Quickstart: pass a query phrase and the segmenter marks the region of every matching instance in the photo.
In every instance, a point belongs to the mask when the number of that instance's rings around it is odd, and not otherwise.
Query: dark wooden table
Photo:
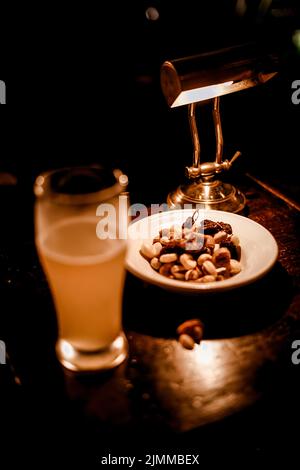
[[[293,339],[300,339],[300,303],[299,212],[247,180],[243,186],[248,198],[247,216],[265,226],[275,237],[279,246],[279,259],[273,270],[261,280],[249,286],[229,292],[202,297],[174,294],[144,283],[128,274],[124,296],[124,323],[131,352],[126,362],[110,373],[80,376],[64,370],[57,363],[54,352],[56,333],[55,315],[47,286],[37,261],[32,241],[22,248],[22,253],[14,254],[13,269],[9,256],[2,254],[2,265],[7,264],[7,268],[2,270],[1,292],[3,301],[2,337],[6,340],[10,361],[0,369],[4,396],[2,410],[6,418],[5,434],[8,442],[21,449],[23,443],[29,441],[24,452],[32,459],[35,448],[44,449],[49,459],[62,450],[68,462],[72,458],[94,462],[109,451],[125,455],[144,454],[160,450],[187,453],[188,449],[197,454],[213,456],[219,452],[235,457],[239,448],[248,456],[260,460],[264,454],[273,455],[280,449],[289,454],[295,450],[297,436],[291,427],[300,420],[299,383],[300,367],[291,362]],[[184,319],[201,318],[205,325],[205,339],[192,351],[184,350],[176,339],[176,328]],[[47,437],[51,429],[52,438]],[[19,455],[12,453],[11,459]]]

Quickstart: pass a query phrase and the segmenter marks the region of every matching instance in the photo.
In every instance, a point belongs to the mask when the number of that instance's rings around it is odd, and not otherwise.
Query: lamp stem
[[[221,164],[222,160],[223,152],[223,136],[221,123],[220,108],[220,98],[219,96],[214,98],[213,105],[213,117],[215,129],[216,143],[216,163]]]
[[[200,144],[198,132],[197,128],[195,112],[196,108],[196,103],[191,103],[188,107],[189,122],[191,134],[192,135],[193,147],[193,167],[197,169],[200,165]]]

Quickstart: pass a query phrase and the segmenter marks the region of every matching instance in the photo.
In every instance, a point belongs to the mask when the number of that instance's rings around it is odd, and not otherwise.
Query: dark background
[[[42,7],[30,3],[3,14],[1,26],[1,45],[0,78],[7,83],[7,101],[10,106],[1,112],[1,143],[0,170],[14,171],[31,186],[33,176],[40,170],[67,164],[106,161],[119,166],[130,175],[132,199],[142,202],[165,199],[167,192],[183,180],[185,165],[191,162],[192,152],[186,108],[168,109],[160,88],[159,69],[164,60],[226,47],[251,41],[266,44],[274,50],[279,48],[283,59],[280,74],[262,87],[223,97],[221,103],[225,145],[224,157],[228,158],[239,148],[243,153],[243,159],[236,165],[236,169],[252,170],[257,174],[271,178],[295,197],[299,198],[298,180],[294,171],[299,153],[298,134],[300,107],[291,103],[292,81],[299,79],[300,52],[292,41],[295,31],[300,28],[299,3],[295,0],[257,1],[204,1],[135,0],[128,2],[102,2],[98,9],[89,1],[83,6],[69,3],[48,2]],[[199,111],[199,126],[204,160],[214,158],[214,147],[210,109],[206,104]],[[148,7],[156,7],[160,17],[155,21],[147,19],[146,12]],[[155,182],[149,175],[155,168]]]
[[[284,61],[279,75],[263,86],[224,97],[221,101],[226,159],[238,149],[244,154],[230,175],[249,171],[274,185],[299,202],[300,192],[298,168],[300,106],[291,104],[292,82],[300,78],[300,52],[291,41],[296,30],[300,29],[298,1],[245,1],[245,11],[237,10],[237,1],[169,1],[136,1],[87,3],[81,4],[54,2],[20,5],[1,15],[1,44],[0,77],[7,85],[7,107],[1,109],[0,124],[1,145],[0,170],[16,176],[17,186],[1,184],[1,283],[5,282],[9,268],[14,270],[14,290],[10,292],[7,304],[3,301],[0,315],[10,315],[14,305],[18,307],[18,320],[25,330],[27,322],[21,313],[34,305],[33,319],[39,312],[41,298],[47,294],[45,286],[41,297],[36,298],[30,289],[40,275],[39,268],[28,276],[16,271],[19,265],[32,266],[35,255],[32,251],[32,184],[38,172],[52,167],[104,161],[114,166],[120,166],[129,176],[132,202],[164,202],[169,190],[177,186],[184,179],[184,167],[193,159],[186,108],[168,109],[160,89],[159,70],[164,60],[225,47],[254,40],[282,50]],[[58,394],[58,388],[51,383],[52,375],[28,364],[27,370],[29,387],[23,393],[15,386],[9,368],[1,369],[1,430],[13,449],[8,456],[30,461],[39,446],[45,445],[44,458],[50,458],[60,446],[64,446],[65,427],[70,431],[80,425],[80,416],[75,418],[71,408]],[[233,441],[228,436],[224,443],[233,456],[240,446],[247,456],[261,447],[271,450],[274,437],[267,425],[260,430],[260,423],[247,412],[232,420]],[[286,416],[282,413],[278,393],[272,402],[260,404],[265,414],[265,424],[277,413],[283,429],[290,428],[289,437],[281,450],[288,455],[292,453],[297,435],[297,414],[292,404]],[[214,156],[212,125],[209,106],[199,108],[199,126],[205,160]],[[211,445],[207,452],[214,452],[213,442],[222,443],[223,429],[221,424],[208,432],[205,438]],[[157,21],[148,20],[144,12],[151,6],[157,8],[160,16]],[[174,443],[185,447],[205,437],[200,434]],[[49,320],[47,314],[38,326],[44,335]],[[30,350],[24,351],[25,362],[34,356],[35,344]],[[246,419],[250,427],[238,433]],[[64,420],[56,421],[62,413]],[[296,414],[295,423],[290,417]],[[1,290],[2,300],[6,294]]]

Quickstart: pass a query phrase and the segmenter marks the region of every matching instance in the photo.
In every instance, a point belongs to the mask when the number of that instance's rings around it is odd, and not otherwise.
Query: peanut
[[[222,247],[220,248],[214,252],[212,261],[215,265],[217,267],[226,266],[229,262],[231,258],[231,255],[229,250],[227,249],[229,248]]]
[[[182,346],[186,349],[191,350],[194,348],[195,344],[195,343],[194,339],[190,336],[186,334],[181,334],[179,337],[179,341]]]
[[[204,253],[206,254],[201,254],[198,258],[197,262],[200,266],[206,261],[210,261],[212,260],[212,256],[208,254]]]
[[[155,253],[155,255],[157,258],[160,254],[162,250],[162,244],[159,242],[157,242],[152,245],[152,249]]]
[[[172,264],[170,263],[165,263],[164,265],[163,263],[159,270],[159,273],[163,275],[168,277],[169,276],[171,275],[170,271],[171,271]]]
[[[151,259],[156,256],[156,251],[153,244],[152,246],[151,244],[145,242],[145,243],[142,244],[141,249],[142,254],[146,257],[150,259]]]
[[[214,237],[215,243],[219,243],[227,238],[228,235],[227,234],[225,231],[220,231],[218,232],[214,235]]]
[[[214,282],[216,279],[216,277],[211,275],[206,275],[196,280],[195,282],[201,283],[205,283]]]
[[[156,270],[159,270],[161,266],[161,264],[158,258],[156,257],[155,257],[151,259],[150,263],[152,268]]]
[[[216,271],[218,275],[220,274],[224,274],[226,271],[226,267],[222,266],[224,267],[220,267],[216,269]]]
[[[217,274],[217,272],[216,268],[212,262],[207,260],[207,261],[204,262],[202,266],[202,270],[205,275],[209,275],[216,276]]]
[[[213,237],[209,235],[206,235],[204,236],[205,240],[205,247],[206,247],[213,250],[215,245],[215,241]]]
[[[230,274],[233,275],[238,274],[241,270],[241,265],[239,261],[232,259],[230,261]]]
[[[165,246],[166,245],[168,245],[170,241],[168,237],[164,236],[163,235],[160,239],[160,243]]]
[[[187,254],[182,254],[180,257],[180,261],[182,265],[183,265],[186,270],[190,270],[195,268],[197,264],[197,263],[193,258],[191,255]]]
[[[239,246],[240,245],[240,241],[238,237],[239,236],[233,235],[232,235],[230,239],[230,240],[235,246]]]
[[[176,264],[172,266],[171,270],[172,274],[181,273],[186,270],[185,269],[182,265],[176,265]]]
[[[185,273],[185,277],[186,281],[193,280],[195,280],[199,278],[200,273],[199,269],[195,268],[197,269],[189,270]]]
[[[173,274],[174,278],[178,280],[185,280],[185,275],[184,273],[176,272],[174,273]]]
[[[171,263],[177,261],[177,254],[175,253],[168,253],[160,256],[159,261],[162,263]]]
[[[203,323],[198,319],[192,319],[186,321],[179,325],[176,331],[177,335],[179,336],[183,334],[187,334],[193,338],[195,342],[199,343],[203,337],[203,333],[204,327]]]

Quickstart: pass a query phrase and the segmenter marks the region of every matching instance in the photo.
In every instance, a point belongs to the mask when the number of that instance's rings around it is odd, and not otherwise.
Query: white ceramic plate
[[[143,280],[169,290],[185,293],[199,293],[223,291],[239,287],[255,281],[264,276],[272,267],[276,261],[278,254],[278,249],[276,241],[269,231],[259,224],[243,216],[223,211],[205,210],[199,211],[199,216],[196,223],[199,224],[201,220],[206,219],[228,223],[232,226],[233,233],[239,237],[242,251],[241,259],[242,271],[238,274],[226,280],[203,284],[181,281],[167,278],[155,271],[140,253],[141,244],[145,241],[152,242],[153,238],[158,235],[160,229],[183,223],[188,217],[193,215],[195,210],[183,209],[164,212],[147,217],[132,223],[129,228],[129,237],[126,264],[128,271]]]

